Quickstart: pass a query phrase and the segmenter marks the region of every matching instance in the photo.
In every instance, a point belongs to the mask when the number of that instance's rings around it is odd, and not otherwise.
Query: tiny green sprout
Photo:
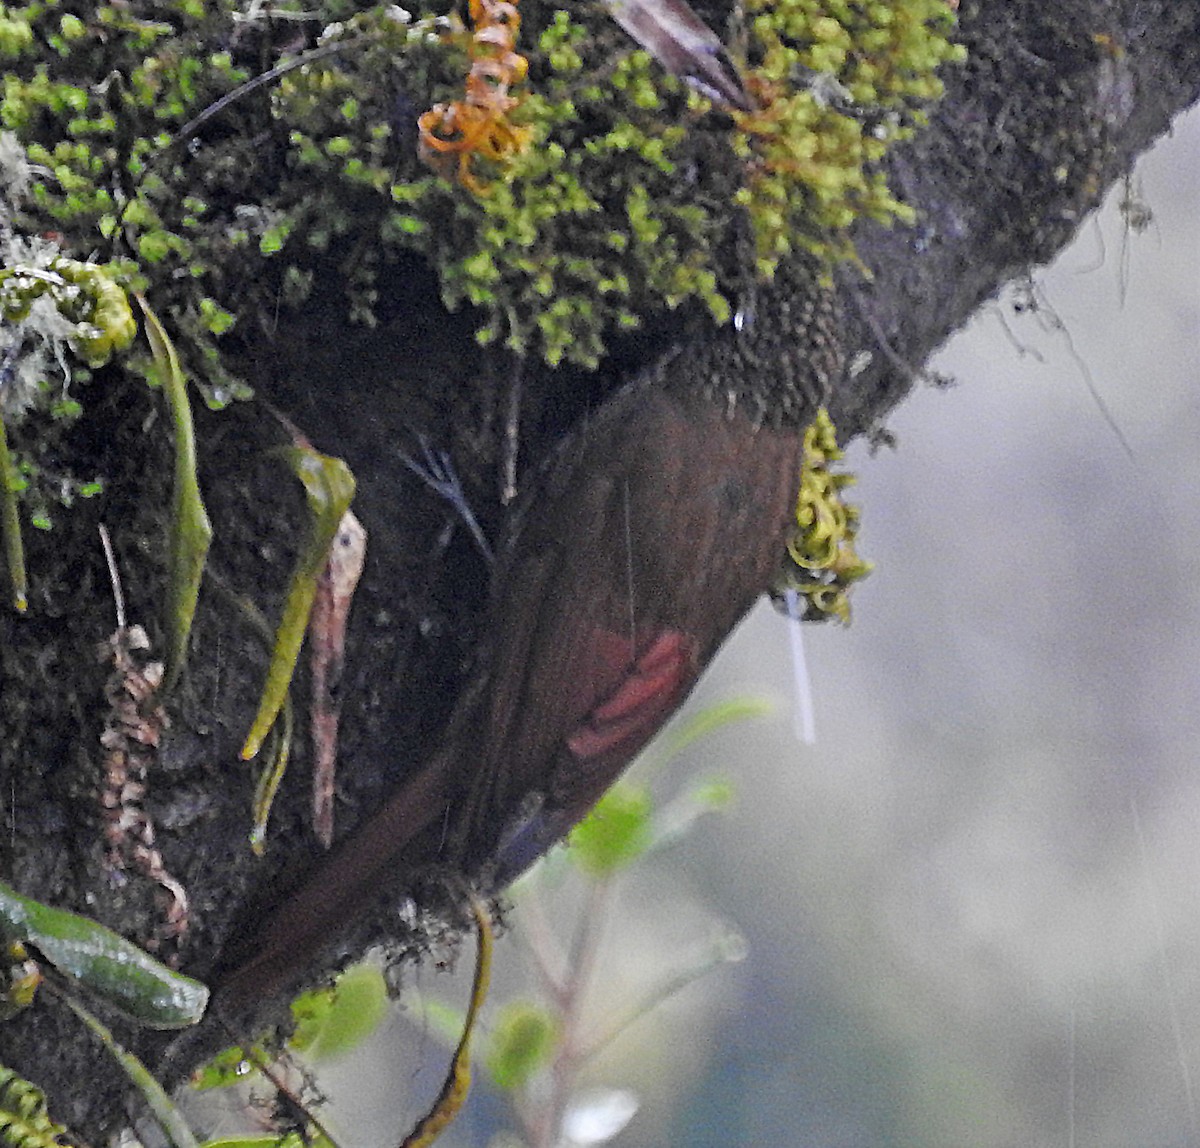
[[[107,1003],[141,1026],[162,1029],[184,1028],[198,1023],[209,1000],[207,986],[165,967],[127,939],[91,919],[24,897],[4,881],[0,881],[0,943],[23,946],[52,967],[66,982],[70,990],[87,993]]]
[[[220,336],[232,328],[236,321],[236,317],[218,304],[215,300],[205,297],[200,300],[199,307],[201,319],[205,329],[213,335]]]
[[[275,254],[283,249],[292,226],[290,221],[285,220],[267,228],[259,240],[259,247],[260,253],[266,256]]]

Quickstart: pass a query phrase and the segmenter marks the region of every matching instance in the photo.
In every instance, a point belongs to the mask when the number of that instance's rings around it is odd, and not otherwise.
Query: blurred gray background
[[[1192,113],[1153,151],[1053,267],[1035,273],[1034,307],[1018,288],[980,314],[932,364],[958,381],[951,391],[920,390],[888,422],[897,450],[850,449],[863,519],[861,549],[878,567],[857,593],[852,628],[806,628],[818,741],[806,746],[795,736],[787,623],[764,605],[729,644],[690,705],[748,693],[775,699],[774,714],[724,730],[655,774],[654,787],[669,796],[691,775],[720,774],[736,782],[737,804],[623,880],[597,966],[587,1023],[602,1025],[673,971],[698,960],[729,926],[748,940],[746,959],[720,968],[635,1025],[588,1072],[594,1084],[632,1089],[641,1107],[616,1146],[864,1148],[1168,1148],[1200,1144],[1200,174],[1200,115]],[[462,1000],[460,988],[430,967],[415,975],[401,1010],[371,1042],[378,1061],[333,1063],[326,1078],[354,1147],[395,1142],[438,1083],[446,1055],[422,1010],[420,992]],[[483,1146],[507,1123],[505,1103],[481,1087],[444,1144]],[[518,991],[529,962],[519,936],[500,945],[497,1001]],[[1130,231],[1119,201],[1131,195],[1154,216],[1141,233]],[[1131,449],[1131,458],[1099,409],[1089,378]]]

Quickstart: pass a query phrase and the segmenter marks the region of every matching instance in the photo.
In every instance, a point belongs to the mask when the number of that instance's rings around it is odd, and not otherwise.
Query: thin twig
[[[116,611],[117,627],[119,631],[126,631],[126,623],[125,606],[119,572],[114,552],[106,526],[102,522],[98,528],[106,560],[112,588]]]
[[[299,67],[358,45],[366,41],[367,37],[363,35],[342,41],[336,41],[316,47],[278,65],[240,85],[211,104],[181,127],[166,144],[164,150],[172,148],[192,135],[204,124],[219,114],[233,103],[257,89],[271,83]]]
[[[503,442],[501,503],[508,506],[515,498],[517,493],[517,474],[520,422],[524,374],[523,359],[514,356],[507,397],[508,401]]]
[[[584,1002],[590,986],[614,886],[611,878],[599,877],[590,884],[568,965],[568,972],[558,1004],[559,1034],[558,1051],[551,1069],[550,1094],[533,1119],[521,1117],[532,1148],[554,1148],[568,1103],[573,1093],[579,1070],[586,1059],[579,1035]]]

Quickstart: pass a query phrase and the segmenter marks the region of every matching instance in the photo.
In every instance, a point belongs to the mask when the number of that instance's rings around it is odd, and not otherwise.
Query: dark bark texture
[[[266,906],[320,858],[309,809],[305,671],[292,689],[299,715],[293,758],[262,859],[247,848],[253,772],[237,758],[262,684],[268,651],[229,592],[250,595],[269,618],[276,618],[305,521],[300,491],[268,450],[289,440],[267,406],[286,415],[322,451],[345,458],[359,479],[356,513],[370,533],[366,570],[354,604],[344,676],[335,831],[343,838],[435,752],[462,692],[490,655],[489,567],[456,512],[409,471],[403,456],[420,454],[419,437],[450,454],[483,531],[503,550],[514,536],[517,515],[537,521],[539,472],[561,443],[614,402],[630,403],[625,385],[636,377],[679,393],[734,390],[748,373],[781,371],[815,353],[809,331],[788,326],[794,276],[760,288],[754,324],[740,333],[673,316],[651,321],[592,374],[525,365],[474,344],[469,316],[445,314],[427,272],[401,267],[378,330],[346,332],[325,321],[318,298],[304,315],[241,349],[257,400],[199,418],[203,486],[216,531],[186,679],[169,704],[170,725],[146,801],[166,864],[190,891],[192,924],[182,953],[185,970],[204,980]],[[1200,2],[1181,0],[964,0],[958,15],[969,62],[946,70],[947,92],[926,129],[892,158],[894,188],[920,212],[913,228],[862,227],[855,240],[872,279],[847,269],[839,277],[843,349],[862,369],[838,379],[827,404],[843,438],[874,431],[916,383],[927,356],[1007,281],[1055,257],[1115,181],[1200,93]],[[94,652],[114,628],[113,600],[95,526],[103,520],[115,539],[130,621],[155,628],[163,578],[163,504],[171,470],[167,438],[143,433],[159,398],[133,386],[106,393],[70,448],[112,478],[104,498],[72,515],[72,524],[31,542],[29,564],[37,584],[28,618],[0,615],[0,871],[28,895],[85,912],[134,938],[153,931],[153,888],[135,877],[118,890],[105,881],[96,796],[107,669]],[[127,1091],[67,1011],[46,1001],[0,1028],[0,1059],[47,1088],[56,1117],[95,1139],[126,1117]],[[394,908],[403,895],[459,920],[458,906],[430,847],[393,878],[393,896],[331,940],[311,979],[383,938],[418,955]],[[205,1028],[168,1051],[164,1036],[122,1028],[127,1043],[173,1076],[186,1072],[219,1035]],[[520,378],[519,496],[511,506],[502,500],[507,403]]]

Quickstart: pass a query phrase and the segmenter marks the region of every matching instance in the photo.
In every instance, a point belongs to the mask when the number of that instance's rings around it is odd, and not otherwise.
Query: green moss
[[[42,1146],[63,1144],[61,1137],[67,1134],[67,1127],[53,1121],[49,1114],[45,1095],[38,1087],[3,1065],[0,1065],[0,1142],[7,1144]],[[14,958],[6,951],[1,957],[7,964]],[[29,992],[26,981],[25,992]]]
[[[951,42],[952,16],[944,0],[905,0],[888,3],[851,3],[846,0],[750,0],[748,11],[760,57],[749,78],[763,105],[762,110],[739,116],[735,150],[750,174],[735,199],[749,211],[755,232],[760,273],[771,275],[780,258],[798,248],[829,259],[843,259],[853,254],[845,232],[858,218],[912,222],[913,210],[894,198],[879,164],[888,149],[924,122],[924,108],[942,94],[937,68],[962,58],[962,50]]]
[[[116,353],[126,350],[136,336],[136,326],[125,293],[113,269],[52,255],[43,265],[16,265],[0,270],[0,317],[21,333],[36,338],[65,340],[90,369],[102,366]],[[51,304],[51,309],[38,312],[36,304],[43,299]]]
[[[517,116],[533,133],[529,146],[489,183],[486,196],[474,196],[455,185],[426,179],[416,188],[393,189],[409,220],[415,200],[422,215],[451,216],[454,223],[417,236],[443,274],[443,298],[452,309],[467,301],[490,314],[478,331],[483,343],[501,339],[519,353],[595,366],[603,352],[606,337],[614,328],[635,326],[646,312],[699,298],[720,322],[728,317],[729,306],[720,289],[713,254],[721,242],[721,218],[699,205],[706,189],[678,176],[681,169],[696,171],[709,141],[686,128],[687,98],[680,86],[641,51],[608,52],[618,59],[605,85],[583,65],[581,48],[620,43],[611,24],[584,27],[559,10],[539,37],[535,59],[540,65]]]
[[[618,34],[602,15],[573,17],[555,10],[533,45],[530,35],[522,46],[532,59],[527,97],[514,118],[533,129],[532,144],[492,178],[485,196],[425,180],[392,192],[404,205],[384,234],[425,250],[442,274],[444,300],[453,308],[467,301],[488,314],[478,333],[484,343],[503,338],[517,352],[594,366],[612,329],[637,325],[647,312],[699,299],[719,323],[730,316],[722,284],[738,281],[742,269],[729,265],[729,227],[736,209],[746,209],[755,232],[759,273],[771,275],[779,259],[796,247],[833,260],[852,254],[845,232],[859,218],[911,220],[913,213],[890,193],[879,164],[887,148],[920,123],[923,103],[941,93],[935,69],[960,55],[946,37],[952,21],[943,0],[863,5],[827,0],[758,0],[754,7],[751,82],[763,105],[760,111],[735,115],[737,130],[731,133],[715,117],[701,118],[706,105]],[[422,229],[420,218],[454,221]],[[526,30],[538,18],[526,0]]]
[[[391,5],[322,0],[310,59],[259,87],[238,93],[238,86],[294,49],[289,22],[246,21],[239,0],[168,0],[152,5],[62,3],[0,6],[0,53],[6,60],[0,119],[22,158],[20,189],[0,227],[22,236],[54,233],[67,256],[122,266],[126,284],[146,290],[177,343],[182,367],[216,407],[245,391],[222,357],[221,341],[240,318],[273,317],[279,305],[302,305],[316,280],[340,260],[346,322],[372,324],[381,280],[397,256],[417,253],[435,267],[446,306],[479,309],[478,339],[555,363],[597,364],[613,331],[634,327],[652,312],[698,301],[718,323],[729,319],[728,286],[744,281],[737,217],[749,214],[762,275],[796,247],[835,259],[850,253],[844,230],[861,217],[908,220],[912,214],[887,188],[879,163],[887,148],[919,125],[924,105],[941,93],[936,69],[958,57],[945,0],[750,0],[746,76],[762,108],[749,113],[717,113],[633,45],[598,8],[570,15],[543,0],[521,0],[523,26],[517,47],[530,61],[513,119],[529,136],[528,146],[503,166],[478,159],[485,196],[429,172],[418,155],[413,121],[427,105],[461,98],[468,65],[463,31],[449,31],[452,0],[434,0],[412,20]]]

